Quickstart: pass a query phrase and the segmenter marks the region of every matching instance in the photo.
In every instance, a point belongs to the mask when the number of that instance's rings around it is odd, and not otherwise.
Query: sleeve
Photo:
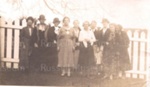
[[[84,39],[84,35],[83,31],[80,31],[79,38],[79,42],[83,42],[85,38]]]
[[[49,31],[51,27],[50,28],[50,24],[48,24],[47,26],[46,24],[45,33],[45,39],[47,43],[49,40]]]
[[[38,37],[37,32],[37,28],[33,28],[33,42],[36,43],[38,42]]]
[[[24,41],[24,37],[25,33],[24,35],[24,29],[26,28],[22,28],[20,31],[20,42],[23,42]]]
[[[76,38],[75,33],[72,27],[73,39],[74,48],[76,45]]]
[[[93,42],[97,41],[96,40],[95,36],[93,32],[91,32],[91,41]]]
[[[61,44],[60,40],[62,36],[62,28],[60,28],[59,31],[59,33],[57,37],[57,47],[60,47],[60,42]]]
[[[125,43],[125,47],[128,48],[129,46],[130,41],[128,36],[126,32],[124,30],[123,32]]]
[[[26,28],[22,28],[20,31],[20,44],[19,44],[21,48],[23,47],[25,43],[24,42],[25,33],[24,30]]]
[[[90,41],[92,46],[96,40],[94,33],[91,31],[90,33],[91,37],[91,40]]]

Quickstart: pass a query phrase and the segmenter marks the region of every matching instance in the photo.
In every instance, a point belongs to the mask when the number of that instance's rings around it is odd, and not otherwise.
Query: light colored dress
[[[74,38],[75,38],[73,29],[69,29],[65,27],[61,27],[63,28],[60,28],[58,38],[58,43],[57,44],[59,45],[57,45],[59,49],[58,52],[58,67],[74,67],[75,66],[74,61],[74,57],[73,56],[75,43],[74,42]]]

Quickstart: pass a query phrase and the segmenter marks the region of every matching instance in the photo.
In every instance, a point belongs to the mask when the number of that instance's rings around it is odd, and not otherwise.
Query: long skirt
[[[73,57],[74,50],[73,49],[74,45],[73,40],[69,39],[62,39],[58,42],[60,43],[59,47],[58,56],[58,67],[69,67],[74,68],[75,64],[74,63],[74,55]]]
[[[124,71],[131,70],[132,67],[130,61],[129,55],[127,49],[125,49],[121,51],[119,57],[119,69],[120,71]]]
[[[77,48],[74,52],[74,61],[75,67],[77,70],[78,66],[78,62],[80,50],[78,49]]]
[[[110,75],[116,75],[118,72],[119,63],[118,60],[118,56],[117,56],[115,51],[109,50],[102,52],[104,53],[103,56],[102,63],[104,68],[103,69],[105,74],[109,76]]]
[[[94,55],[93,48],[91,45],[88,45],[88,47],[86,47],[82,44],[84,43],[81,43],[79,57],[79,62],[78,62],[80,67],[84,68],[86,68],[84,69],[89,68],[95,65]]]
[[[57,44],[55,44],[51,42],[47,48],[46,47],[47,51],[47,54],[46,54],[48,57],[48,61],[47,61],[49,66],[51,67],[55,67],[56,69],[58,62],[58,57]]]

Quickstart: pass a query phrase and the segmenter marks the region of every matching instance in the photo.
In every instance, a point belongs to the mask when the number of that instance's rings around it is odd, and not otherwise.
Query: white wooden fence
[[[148,41],[150,37],[149,34],[150,36],[150,32],[146,29],[126,29],[126,33],[127,32],[130,39],[130,45],[128,50],[130,57],[130,58],[132,65],[132,70],[128,71],[126,71],[126,75],[127,77],[138,78],[144,78],[142,79],[146,78],[146,73],[149,65],[149,61],[148,61],[150,56],[149,52],[149,48],[150,42]]]
[[[1,67],[11,68],[15,68],[15,69],[19,68],[19,44],[20,44],[19,41],[20,37],[19,39],[20,30],[22,27],[26,25],[26,21],[25,20],[20,23],[20,20],[12,21],[4,21],[6,20],[2,17],[0,17],[0,49],[1,47],[0,51],[1,63]]]
[[[1,63],[1,67],[11,68],[15,68],[15,69],[19,68],[19,39],[20,29],[26,25],[26,21],[25,20],[21,21],[20,20],[12,21],[5,21],[5,19],[1,17],[0,18],[0,51]],[[130,41],[129,52],[132,65],[132,70],[128,71],[126,71],[126,75],[127,77],[138,78],[146,78],[146,73],[148,66],[148,62],[150,55],[147,53],[150,52],[148,48],[150,43],[148,41],[150,33],[148,30],[144,29],[126,29],[127,32],[130,38]]]

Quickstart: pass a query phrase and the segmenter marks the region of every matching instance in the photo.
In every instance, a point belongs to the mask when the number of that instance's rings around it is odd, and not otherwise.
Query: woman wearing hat
[[[37,37],[36,32],[37,32],[35,28],[32,26],[34,22],[34,19],[32,17],[28,17],[26,21],[27,22],[27,26],[22,29],[21,28],[20,37],[20,41],[22,44],[21,55],[19,64],[21,68],[29,69],[29,57],[31,57],[31,55],[33,52],[33,47],[36,46],[37,46],[36,41]]]
[[[103,54],[104,52],[103,57],[103,61],[104,67],[105,77],[107,77],[111,80],[117,75],[118,69],[118,52],[119,54],[118,45],[119,47],[118,40],[116,34],[116,24],[112,23],[108,26],[110,26],[110,32],[108,40],[108,43],[106,47],[105,48]]]
[[[47,36],[48,40],[48,51],[50,59],[50,61],[49,65],[56,68],[57,66],[58,59],[57,46],[57,38],[60,27],[59,24],[60,24],[60,20],[58,18],[54,18],[53,23],[54,24],[50,29],[49,27]]]
[[[119,72],[119,77],[124,78],[125,76],[125,71],[126,71],[131,69],[131,64],[128,52],[128,49],[130,41],[128,35],[127,34],[123,29],[121,25],[117,25],[116,30],[117,39],[119,43],[118,45],[119,51],[119,56],[118,54],[119,60],[119,66],[118,70],[119,68],[118,74]]]
[[[102,56],[102,59],[101,59],[101,71],[102,71],[101,75],[103,75],[103,77],[102,78],[106,78],[106,75],[105,74],[106,72],[104,71],[104,67],[105,67],[104,64],[103,60],[104,60],[104,57],[103,56],[105,52],[104,51],[106,51],[107,52],[107,49],[106,49],[108,44],[109,35],[110,35],[109,22],[108,19],[105,18],[103,19],[102,19],[102,25],[103,25],[102,29],[100,31],[99,37],[97,42],[99,47],[100,47],[100,49],[102,51],[102,55],[101,56]],[[104,74],[104,75],[103,74]]]
[[[58,67],[60,67],[62,71],[61,77],[62,75],[63,77],[66,73],[68,77],[69,76],[71,75],[71,68],[74,68],[74,58],[73,60],[74,56],[73,55],[75,47],[73,46],[75,46],[74,42],[75,38],[73,29],[69,26],[70,18],[66,17],[64,17],[63,22],[63,26],[64,27],[60,28],[58,37],[58,41],[59,41],[57,46],[59,47],[57,47],[58,51]]]
[[[46,47],[47,35],[47,30],[48,26],[46,25],[45,20],[46,20],[44,15],[40,15],[38,19],[39,21],[39,22],[36,26],[37,31],[37,35],[38,39],[37,38],[38,48],[38,55],[39,53],[38,58],[40,59],[37,59],[37,64],[40,69],[39,65],[40,67],[41,65],[42,64],[46,64],[47,63],[47,59],[45,55],[46,51]]]

